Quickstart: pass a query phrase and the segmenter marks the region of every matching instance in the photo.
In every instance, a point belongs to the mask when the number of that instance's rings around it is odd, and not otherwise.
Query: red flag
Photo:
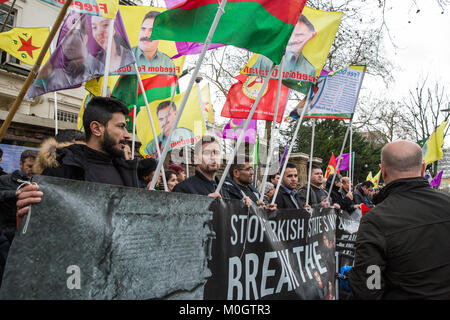
[[[369,207],[363,203],[361,203],[360,206],[362,215],[363,215],[368,211],[370,210],[370,207]]]
[[[248,115],[261,87],[262,87],[264,79],[260,77],[243,75],[233,77],[239,81],[230,87],[226,102],[222,110],[221,115],[222,117],[243,119],[248,117]],[[270,78],[268,86],[258,105],[252,118],[259,120],[264,120],[273,121],[278,84],[278,80]],[[277,122],[281,122],[287,101],[289,88],[283,85],[282,84],[280,94],[280,99],[278,107]]]
[[[329,175],[335,173],[336,171],[337,162],[335,158],[334,153],[332,153],[332,155],[329,161],[329,163],[325,174],[325,178],[328,178]],[[339,170],[337,170],[337,173],[339,173]]]

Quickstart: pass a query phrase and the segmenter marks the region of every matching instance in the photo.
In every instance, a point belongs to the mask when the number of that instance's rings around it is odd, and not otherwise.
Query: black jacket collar
[[[379,193],[373,198],[373,203],[378,204],[384,200],[390,195],[396,193],[403,192],[407,192],[413,189],[418,188],[430,187],[428,180],[422,177],[415,177],[413,178],[404,178],[395,180],[391,182],[381,189]]]

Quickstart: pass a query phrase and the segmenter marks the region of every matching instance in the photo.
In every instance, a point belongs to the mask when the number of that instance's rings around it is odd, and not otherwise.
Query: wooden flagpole
[[[39,71],[42,62],[46,53],[49,48],[52,41],[63,20],[68,9],[72,2],[72,0],[67,0],[64,4],[59,13],[54,24],[51,29],[48,37],[45,42],[39,55],[35,63],[23,85],[10,110],[0,129],[0,141],[2,140],[7,130],[11,123],[13,118],[21,104],[28,90],[32,84]]]

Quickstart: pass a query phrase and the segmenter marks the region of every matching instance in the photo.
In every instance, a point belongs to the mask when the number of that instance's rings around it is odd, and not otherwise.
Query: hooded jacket
[[[427,180],[422,177],[400,179],[393,181],[384,187],[376,198],[376,206],[369,211],[362,217],[356,240],[356,251],[354,265],[349,275],[349,282],[353,295],[357,299],[450,299],[450,196],[431,188]]]
[[[44,175],[83,181],[95,181],[95,177],[90,176],[89,171],[87,168],[89,164],[87,158],[88,147],[83,144],[73,144],[62,148],[54,148],[51,146],[47,151],[43,150],[39,156],[43,155],[43,159],[39,159],[41,174]],[[139,187],[137,172],[137,159],[133,160],[127,160],[120,158],[112,158],[112,162],[122,179],[124,186],[133,187]]]

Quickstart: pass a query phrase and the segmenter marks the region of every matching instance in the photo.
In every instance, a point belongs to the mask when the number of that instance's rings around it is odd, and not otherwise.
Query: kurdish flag
[[[372,179],[372,183],[374,184],[374,188],[378,188],[378,187],[380,180],[381,174],[381,170],[379,170],[379,171]]]
[[[34,65],[47,38],[50,32],[48,27],[44,28],[14,28],[6,32],[0,33],[0,48],[21,61],[29,65]],[[48,59],[50,55],[48,51],[43,60],[44,64]]]
[[[212,39],[212,43],[231,45],[262,54],[278,65],[280,62],[287,44],[307,0],[228,0],[226,4],[222,15]],[[197,42],[204,43],[218,9],[218,0],[186,0],[157,16],[154,22],[153,30],[150,40],[160,39],[178,41]]]
[[[423,159],[427,165],[440,159],[443,157],[443,153],[442,148],[444,141],[445,129],[447,125],[447,120],[439,126],[424,145],[422,149]]]
[[[334,174],[336,171],[337,163],[336,159],[334,155],[334,153],[332,153],[332,155],[329,161],[328,167],[327,167],[325,175],[325,179],[326,177],[327,179],[330,174]],[[339,170],[337,170],[337,173],[339,173]]]

